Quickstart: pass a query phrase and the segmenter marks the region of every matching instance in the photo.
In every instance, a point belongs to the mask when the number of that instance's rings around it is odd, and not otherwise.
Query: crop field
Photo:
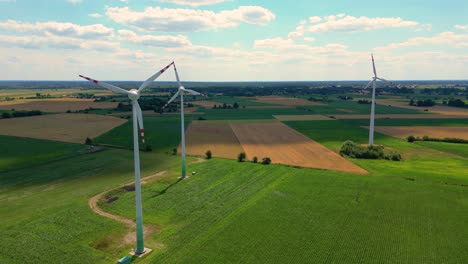
[[[17,100],[0,102],[0,109],[9,110],[9,109],[22,110],[39,110],[45,112],[53,112],[51,113],[71,111],[84,110],[90,108],[113,108],[117,107],[118,102],[94,102],[94,99],[88,99],[66,98],[53,98],[51,99],[41,99],[21,100]]]
[[[404,101],[398,101],[381,99],[377,99],[375,103],[382,105],[388,105],[396,107],[411,109],[427,109],[431,112],[433,113],[437,113],[447,115],[462,115],[466,117],[468,117],[468,110],[466,109],[456,107],[452,107],[440,105],[436,105],[431,107],[420,107],[412,106],[408,105],[408,102]]]
[[[152,147],[153,151],[162,152],[170,152],[179,145],[180,139],[180,115],[163,115],[157,114],[155,115],[148,115],[144,116],[145,138],[146,143]],[[133,140],[132,119],[130,119],[123,124],[94,139],[96,143],[120,148],[133,149]],[[191,118],[186,117],[186,128],[191,121]]]
[[[153,151],[140,151],[144,224],[149,228],[144,243],[154,252],[134,263],[435,263],[460,264],[468,260],[468,174],[468,149],[465,144],[419,141],[412,143],[379,129],[409,131],[437,132],[441,135],[426,134],[432,137],[461,137],[448,134],[458,130],[465,139],[468,132],[468,119],[462,114],[433,114],[414,109],[377,104],[375,143],[402,154],[403,161],[354,159],[341,157],[337,153],[344,141],[351,140],[359,144],[367,144],[370,106],[351,101],[337,100],[318,105],[277,106],[248,97],[225,97],[219,100],[229,104],[236,102],[247,107],[236,109],[216,109],[197,107],[203,114],[186,113],[187,153],[202,156],[210,149],[214,159],[207,160],[188,156],[188,171],[197,173],[185,180],[180,180],[180,155],[170,154],[180,143],[180,115],[145,112],[144,119],[146,141]],[[0,263],[114,263],[132,249],[133,229],[127,225],[95,213],[89,204],[93,197],[99,197],[95,204],[104,212],[132,222],[135,216],[135,193],[130,187],[134,178],[132,119],[90,114],[50,114],[39,116],[0,120],[0,131],[10,131],[0,137]],[[274,164],[266,165],[250,162],[254,156],[271,158]],[[95,152],[83,142],[89,136],[98,146]],[[241,151],[246,151],[248,162],[234,160]]]
[[[126,120],[109,116],[86,114],[52,114],[46,115],[28,117],[5,119],[0,119],[0,135],[6,135],[60,141],[76,143],[84,143],[87,137],[92,138],[96,137],[126,122]]]
[[[228,123],[219,123],[199,122],[193,121],[186,131],[186,154],[193,155],[204,156],[207,150],[211,150],[213,157],[218,157],[231,159],[235,159],[239,153],[244,151],[232,129]],[[180,145],[177,151],[181,151]]]
[[[333,118],[323,115],[274,115],[273,117],[278,120],[281,121],[298,121],[317,120],[333,120]]]
[[[310,101],[300,98],[283,97],[275,96],[263,96],[261,97],[256,97],[256,101],[258,102],[272,104],[276,105],[291,106],[314,106],[323,105],[320,103]]]
[[[264,157],[270,157],[273,163],[304,167],[325,169],[343,171],[354,173],[367,173],[362,169],[316,142],[285,125],[279,122],[271,122],[273,123],[251,124],[231,124],[232,129],[239,140],[249,160],[256,156],[261,160]]]
[[[411,126],[376,126],[374,131],[387,135],[400,138],[405,138],[411,135],[419,137],[428,136],[434,138],[453,138],[468,139],[468,126],[464,127],[444,127],[422,126],[417,126],[413,127]]]

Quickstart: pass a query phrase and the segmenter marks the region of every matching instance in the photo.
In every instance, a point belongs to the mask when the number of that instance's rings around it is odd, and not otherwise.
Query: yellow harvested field
[[[468,118],[468,116],[464,115],[455,115],[435,114],[376,114],[374,119],[443,119],[464,118]],[[370,119],[370,115],[362,114],[346,114],[342,115],[332,115],[337,119]]]
[[[217,157],[235,159],[239,153],[244,151],[232,129],[228,123],[209,123],[201,121],[193,121],[187,129],[186,132],[186,153],[192,155],[202,155],[204,156],[207,150],[211,150],[213,157]],[[179,145],[179,154],[181,150]]]
[[[94,99],[63,98],[56,98],[52,99],[40,99],[22,100],[4,101],[0,102],[0,109],[5,110],[15,109],[16,110],[39,110],[45,112],[65,112],[69,110],[74,111],[87,109],[91,107],[94,108],[113,108],[117,107],[118,103],[116,102],[94,102]]]
[[[323,104],[316,102],[309,101],[301,98],[280,97],[278,96],[263,96],[259,97],[256,97],[256,101],[258,102],[271,104],[287,106],[314,106],[323,105]]]
[[[273,163],[313,168],[342,171],[346,172],[366,174],[368,172],[361,168],[320,144],[314,141],[282,123],[278,122],[262,123],[258,124],[250,123],[245,124],[239,123],[235,124],[231,124],[232,129],[244,149],[248,159],[252,159],[256,155],[260,160],[264,157],[270,157]]]
[[[280,121],[302,121],[321,120],[336,120],[327,116],[321,115],[273,115],[274,118]]]
[[[87,137],[94,138],[108,131],[113,128],[126,122],[128,120],[110,116],[86,114],[50,114],[50,115],[5,119],[0,119],[0,134],[4,135],[33,138],[78,143],[84,143]]]
[[[380,133],[399,138],[405,138],[411,135],[419,137],[428,136],[434,138],[459,138],[468,140],[468,127],[450,127],[428,126],[376,126],[374,130]],[[370,127],[366,127],[367,129]]]

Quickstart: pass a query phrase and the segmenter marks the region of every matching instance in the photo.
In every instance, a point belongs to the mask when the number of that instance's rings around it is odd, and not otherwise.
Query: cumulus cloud
[[[217,13],[207,10],[181,9],[175,9],[155,7],[147,7],[144,11],[140,12],[131,10],[127,7],[108,7],[106,11],[106,15],[115,22],[134,27],[142,31],[188,32],[212,30],[223,28],[235,27],[241,23],[256,24],[263,25],[275,19],[275,15],[269,10],[259,6],[242,6],[236,9],[221,11]]]
[[[10,31],[17,33],[23,33],[42,36],[57,36],[72,37],[86,39],[103,39],[110,38],[114,36],[114,30],[105,26],[101,24],[96,24],[83,26],[70,23],[64,23],[51,21],[49,22],[26,23],[18,22],[14,20],[8,20],[5,22],[0,22],[0,28],[5,30]]]
[[[468,34],[459,34],[452,32],[443,32],[439,34],[431,37],[419,37],[411,38],[406,41],[399,43],[393,43],[383,47],[377,48],[375,49],[380,50],[393,50],[401,48],[414,47],[421,46],[436,45],[449,46],[455,48],[459,48],[468,47]]]
[[[93,14],[88,14],[89,17],[98,18],[102,17],[102,15],[97,13],[91,13]]]
[[[74,4],[78,4],[82,2],[84,0],[65,0],[68,2]]]
[[[453,27],[459,30],[468,31],[468,25],[458,25],[458,24]]]
[[[59,49],[70,49],[75,50],[82,49],[99,51],[104,52],[111,52],[117,50],[119,46],[118,43],[111,42],[107,41],[93,40],[86,40],[73,38],[52,36],[22,36],[0,35],[0,45],[10,47],[15,47],[27,49],[40,49],[44,48]]]
[[[143,36],[138,35],[132,31],[128,30],[119,30],[119,40],[147,46],[158,47],[179,47],[192,45],[189,40],[186,36],[179,35],[175,36],[164,36],[142,35]]]
[[[295,29],[295,31],[289,33],[288,36],[290,38],[297,38],[304,37],[305,26],[307,22],[308,21],[302,20],[299,24]]]
[[[198,6],[207,5],[211,5],[221,3],[226,1],[224,0],[158,0],[158,2],[162,2],[171,3],[179,5],[185,5],[197,7]]]
[[[306,29],[310,32],[351,32],[366,31],[382,29],[389,28],[396,28],[415,27],[419,25],[419,23],[414,21],[404,20],[398,17],[383,17],[371,18],[363,16],[359,17],[349,16],[342,14],[337,14],[339,15],[325,16],[322,23],[316,23],[323,20],[319,20],[318,21],[318,17],[314,17],[310,18],[311,23],[315,23],[317,24],[311,25]]]

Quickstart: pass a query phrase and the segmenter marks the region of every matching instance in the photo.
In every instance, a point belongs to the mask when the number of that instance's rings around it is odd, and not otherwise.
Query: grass
[[[179,145],[180,139],[180,117],[177,115],[164,115],[160,116],[144,116],[145,139],[146,143],[152,146],[153,151],[164,152],[171,151]],[[128,149],[133,149],[133,124],[131,118],[128,122],[102,135],[95,139],[95,143],[116,146]],[[186,127],[192,119],[187,114],[186,119]]]
[[[133,179],[133,158],[132,151],[124,150],[108,150],[90,154],[74,154],[65,159],[53,160],[45,160],[40,164],[34,163],[20,164],[21,168],[11,166],[9,171],[0,172],[0,232],[2,236],[0,243],[0,263],[105,263],[114,262],[123,252],[104,251],[93,247],[95,243],[112,234],[123,234],[127,231],[122,225],[92,213],[87,204],[87,200],[93,195]],[[142,176],[149,175],[161,170],[177,166],[180,158],[154,153],[141,153]],[[10,145],[19,145],[24,139],[11,137],[0,141],[0,149],[4,149]],[[23,152],[9,153],[11,159],[27,159]],[[36,142],[35,147],[43,147],[50,143],[52,147],[54,142],[44,141],[40,143]],[[76,145],[70,144],[69,148],[73,149]]]
[[[416,144],[432,148],[436,150],[437,150],[458,155],[463,157],[468,158],[468,147],[464,144],[451,143],[443,142],[436,142],[422,141],[418,141]]]
[[[461,185],[468,183],[468,178],[460,173],[468,168],[465,160],[450,158],[425,148],[422,154],[414,155],[405,162],[358,160],[359,164],[371,173],[366,176],[320,170],[300,169],[274,165],[264,165],[215,159],[191,167],[198,172],[197,176],[168,187],[171,179],[142,188],[146,221],[162,226],[162,231],[153,237],[156,242],[163,245],[144,262],[199,263],[361,263],[460,263],[468,257],[466,237],[468,233],[465,223],[466,218],[464,213],[468,208],[468,190]],[[131,217],[130,211],[134,202],[132,194],[126,194],[114,203],[106,206],[106,210]]]
[[[0,172],[49,162],[54,160],[66,158],[77,155],[78,151],[85,149],[85,146],[78,144],[73,144],[54,141],[49,141],[27,138],[19,138],[0,135],[0,144],[1,148],[0,155]]]
[[[211,98],[208,100],[223,104],[224,103],[229,104],[227,105],[232,105],[236,102],[241,106],[239,107],[246,106],[267,106],[276,105],[262,102],[256,101],[255,97],[248,98],[244,97],[236,97],[222,96],[218,96],[216,97]]]

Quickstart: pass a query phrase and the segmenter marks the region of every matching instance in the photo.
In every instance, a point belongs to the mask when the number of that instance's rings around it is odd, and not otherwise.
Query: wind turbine
[[[377,74],[373,54],[371,54],[373,68],[374,76],[370,82],[368,83],[364,89],[366,89],[372,85],[372,92],[371,113],[370,123],[369,136],[369,146],[373,146],[374,144],[374,129],[375,109],[375,92],[377,84],[376,85],[377,81],[378,80],[392,84],[394,84],[393,83],[385,79],[378,77]]]
[[[173,61],[173,65],[178,85],[179,85],[178,91],[174,95],[163,107],[162,110],[166,107],[180,95],[181,115],[181,138],[182,160],[182,167],[181,178],[184,179],[186,178],[186,167],[185,146],[185,130],[184,125],[185,127],[184,120],[184,93],[188,93],[192,95],[200,95],[202,94],[193,90],[187,89],[181,84],[175,63]]]
[[[126,94],[132,103],[133,121],[133,130],[134,152],[135,185],[136,203],[136,241],[137,243],[135,253],[137,256],[145,253],[143,230],[142,205],[141,200],[140,164],[139,155],[138,126],[139,126],[143,145],[144,143],[144,132],[142,112],[138,102],[141,91],[145,88],[169,68],[173,63],[173,62],[159,71],[142,83],[138,89],[132,89],[129,91],[116,86],[81,75],[79,77],[83,78],[97,85],[119,94]]]

